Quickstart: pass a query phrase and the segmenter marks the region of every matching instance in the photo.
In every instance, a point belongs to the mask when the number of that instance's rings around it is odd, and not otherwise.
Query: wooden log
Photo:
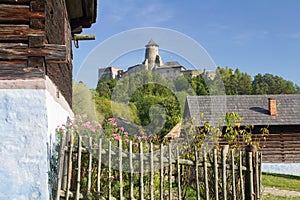
[[[234,155],[234,151],[233,149],[230,151],[231,155],[231,162],[232,178],[232,199],[235,200],[237,199],[236,194],[236,189],[235,178],[236,180],[235,175],[235,163],[234,159],[235,161]]]
[[[29,5],[30,1],[31,0],[1,0],[1,3],[0,4],[14,4],[25,5],[23,4],[27,5],[25,4]]]
[[[163,159],[164,161],[163,156],[163,144],[161,144],[160,147],[160,199],[163,200],[164,200],[164,182],[163,184],[164,180],[164,163]]]
[[[70,134],[70,140],[68,156],[68,172],[67,181],[66,196],[66,200],[68,200],[70,197],[71,182],[72,176],[72,166],[73,162],[72,161],[72,157],[74,141],[74,137],[72,133],[68,133]]]
[[[215,149],[213,150],[214,166],[214,178],[215,194],[215,199],[218,200],[219,200],[219,191],[218,184],[219,186],[218,182],[219,178],[218,180],[218,160],[217,149]]]
[[[226,164],[226,160],[228,148],[228,146],[224,146],[222,149],[222,188],[223,196],[223,200],[227,200],[227,179]]]
[[[129,145],[129,159],[130,175],[130,199],[135,199],[134,196],[134,176],[133,161],[132,143],[131,139]]]
[[[97,179],[97,192],[100,193],[101,189],[101,181],[100,176],[101,176],[102,156],[102,140],[100,137],[98,144],[98,164]]]
[[[81,183],[80,185],[81,177],[81,162],[82,146],[82,136],[79,136],[78,139],[78,145],[77,162],[77,182],[76,191],[76,195],[75,199],[78,200],[80,199],[80,187]]]
[[[199,162],[197,149],[195,146],[195,165],[196,181],[196,199],[199,200],[200,200],[200,187],[199,172]]]
[[[58,166],[57,184],[57,189],[56,193],[55,200],[60,200],[61,193],[61,189],[63,178],[63,171],[64,165],[63,167],[65,156],[65,148],[66,138],[66,134],[63,134],[60,141],[59,159]]]
[[[241,199],[244,200],[245,198],[244,183],[243,178],[244,180],[243,171],[243,162],[242,151],[239,151],[239,173],[240,179],[241,195]]]
[[[139,151],[140,155],[140,199],[143,200],[144,200],[144,168],[143,153],[143,144],[141,141],[139,145],[140,149],[140,153]]]
[[[43,47],[39,48],[28,48],[28,44],[16,43],[0,43],[0,60],[27,60],[29,55],[30,56],[40,57],[44,57],[47,62],[55,61],[60,62],[58,61],[65,62],[66,58],[66,45],[47,44]]]
[[[179,158],[180,160],[179,152],[179,148],[177,145],[176,151],[177,157],[176,161],[177,160],[176,164],[177,172],[177,183],[178,193],[177,191],[178,195],[178,200],[181,200],[182,199],[181,194],[181,174],[180,167]]]
[[[209,190],[208,175],[207,159],[207,153],[205,149],[203,151],[203,164],[204,174],[205,190],[205,199],[208,200],[209,200],[210,196],[209,198]]]
[[[123,178],[122,174],[123,176],[122,171],[123,171],[122,169],[123,165],[122,152],[122,139],[119,139],[119,141],[118,145],[119,149],[118,148],[119,152],[118,156],[119,164],[118,162],[119,168],[119,186],[120,184],[119,189],[119,199],[122,200],[123,198]]]
[[[153,143],[150,143],[150,199],[153,200],[154,200],[154,169],[155,171],[154,166],[154,156],[153,147]]]
[[[172,200],[172,147],[170,142],[168,146],[169,161],[168,165],[169,165],[168,175],[169,175],[168,179],[169,183],[169,200]]]
[[[44,30],[38,30],[30,28],[28,25],[6,25],[2,24],[1,26],[0,24],[0,40],[3,41],[20,41],[20,42],[29,40],[29,37],[32,36],[42,36],[46,33],[45,32]]]
[[[29,36],[28,40],[29,42],[29,48],[43,47],[45,44],[45,40],[44,36]]]
[[[25,23],[29,24],[31,18],[40,19],[44,19],[45,17],[45,13],[43,12],[30,12],[30,6],[24,5],[15,5],[5,4],[1,4],[0,13],[0,22],[1,24],[14,23]]]
[[[45,0],[31,0],[30,3],[30,10],[33,11],[45,11]]]
[[[88,169],[88,176],[87,189],[87,193],[89,194],[91,189],[92,175],[92,163],[93,157],[92,159],[93,153],[92,155],[93,151],[92,153],[93,146],[92,141],[92,137],[89,137],[89,149],[88,156],[89,154]]]
[[[112,182],[112,172],[111,174],[112,170],[111,172],[112,165],[111,154],[112,156],[111,152],[111,148],[112,144],[110,140],[109,142],[108,153],[108,199],[111,199],[112,197],[112,186],[111,188],[112,184],[111,186]]]

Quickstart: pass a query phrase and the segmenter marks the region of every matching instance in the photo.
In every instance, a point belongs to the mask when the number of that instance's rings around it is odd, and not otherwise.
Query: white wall
[[[32,200],[37,199],[49,199],[50,195],[49,190],[48,178],[50,150],[55,137],[55,128],[59,125],[66,122],[68,116],[72,116],[72,112],[60,103],[46,85],[49,80],[45,80],[45,89],[0,89],[0,199]]]

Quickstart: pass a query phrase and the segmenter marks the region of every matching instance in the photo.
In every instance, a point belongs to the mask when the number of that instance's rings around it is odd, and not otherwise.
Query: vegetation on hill
[[[281,77],[268,74],[258,74],[252,78],[249,74],[242,72],[238,69],[224,68],[218,67],[216,71],[216,75],[213,80],[205,75],[201,75],[194,77],[180,76],[174,80],[168,80],[155,73],[149,71],[145,71],[126,76],[119,80],[113,80],[105,79],[98,83],[96,90],[90,90],[85,87],[83,83],[74,83],[73,102],[73,109],[76,114],[81,114],[86,113],[94,119],[98,119],[100,122],[111,117],[126,119],[126,123],[131,123],[136,125],[143,130],[138,130],[153,134],[157,134],[159,140],[171,130],[175,125],[181,121],[185,103],[186,96],[199,95],[218,95],[222,94],[233,95],[279,94],[293,94],[300,93],[300,87],[289,81],[285,80]],[[95,103],[94,105],[90,104],[92,99]]]

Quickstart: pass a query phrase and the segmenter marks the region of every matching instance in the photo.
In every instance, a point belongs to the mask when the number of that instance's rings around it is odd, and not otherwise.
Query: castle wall
[[[0,199],[16,199],[21,200],[50,199],[50,187],[48,174],[50,170],[49,163],[53,145],[55,141],[55,128],[62,123],[66,123],[67,117],[72,116],[72,113],[68,104],[62,95],[58,95],[56,87],[47,77],[46,79],[30,80],[22,80],[0,81],[0,137]]]

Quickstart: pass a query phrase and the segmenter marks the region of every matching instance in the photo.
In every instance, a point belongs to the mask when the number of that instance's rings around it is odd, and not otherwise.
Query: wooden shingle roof
[[[300,125],[300,95],[242,95],[240,96],[191,96],[187,97],[185,108],[185,117],[194,117],[194,125],[202,125],[207,121],[215,125],[220,122],[224,121],[225,116],[226,112],[235,112],[239,114],[243,119],[242,125],[252,124],[257,125]],[[269,113],[269,98],[276,98],[277,110],[277,115],[272,117]],[[202,112],[204,115],[204,119],[200,118]]]

